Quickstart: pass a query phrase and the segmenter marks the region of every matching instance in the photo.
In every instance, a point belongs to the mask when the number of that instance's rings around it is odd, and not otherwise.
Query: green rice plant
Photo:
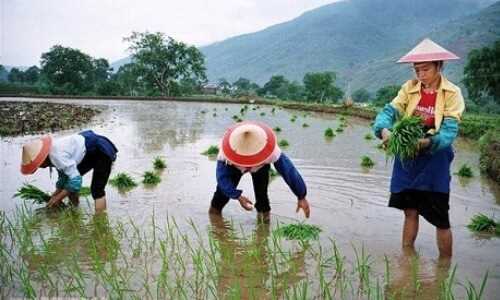
[[[280,147],[287,147],[289,146],[289,142],[285,139],[281,139],[278,144]]]
[[[82,186],[79,192],[79,195],[83,197],[87,197],[91,195],[91,191],[90,187],[86,186]]]
[[[276,128],[275,126],[273,130],[276,132],[280,132],[283,130],[278,126],[276,126]]]
[[[160,176],[155,173],[151,171],[146,171],[143,175],[143,183],[149,185],[155,185],[161,182],[161,180]]]
[[[237,120],[241,118],[237,115],[233,115],[232,118],[233,120]]]
[[[365,133],[364,139],[367,140],[373,140],[374,138],[372,134],[371,133],[367,133],[366,135]]]
[[[319,234],[321,230],[318,226],[301,223],[294,224],[290,224],[283,226],[277,226],[279,227],[273,231],[277,236],[286,238],[288,240],[306,240],[313,239],[315,240],[319,238]]]
[[[267,114],[265,112],[261,112],[260,115],[261,116],[265,116]]]
[[[213,117],[217,117],[217,113],[215,111],[212,115]]]
[[[335,137],[335,134],[332,128],[327,128],[324,132],[324,136],[327,138],[331,138]]]
[[[379,149],[384,150],[384,144],[382,143],[380,143],[376,145],[376,148]]]
[[[342,122],[346,121],[346,118],[343,116],[342,116],[338,119]]]
[[[469,281],[468,282],[466,286],[464,286],[466,290],[467,299],[475,300],[479,300],[482,299],[482,298],[486,284],[488,278],[489,272],[487,271],[482,279],[479,291],[477,291],[475,286]]]
[[[342,127],[338,127],[336,130],[336,132],[339,132],[340,133],[344,131]]]
[[[474,174],[472,170],[467,164],[463,164],[460,168],[458,172],[456,173],[455,174],[461,177],[467,178],[471,178],[474,177]]]
[[[216,156],[219,152],[219,147],[216,145],[210,145],[208,149],[201,153],[202,155],[211,156]]]
[[[122,172],[117,174],[112,178],[109,181],[111,185],[121,190],[129,190],[137,186],[137,184],[133,178],[129,175],[126,173]]]
[[[373,160],[370,157],[366,156],[362,156],[361,161],[361,166],[368,168],[372,168],[375,164]]]
[[[159,170],[167,168],[166,167],[166,162],[160,157],[156,157],[153,162],[154,168],[155,170]]]
[[[269,175],[270,179],[272,179],[280,175],[274,168],[269,168]]]
[[[424,137],[424,132],[422,124],[422,119],[419,117],[412,116],[410,117],[404,117],[394,125],[391,136],[388,142],[387,148],[387,152],[389,155],[398,156],[402,160],[412,160],[418,155],[419,147],[419,139]]]
[[[477,232],[488,232],[498,234],[500,234],[499,229],[499,223],[496,222],[491,218],[481,213],[480,213],[473,216],[470,223],[466,226],[472,231]]]
[[[342,122],[339,124],[339,128],[345,128],[349,125],[345,122]]]
[[[201,113],[204,114],[208,111],[205,110],[201,110]]]
[[[24,183],[24,184],[17,192],[14,196],[15,197],[19,197],[24,200],[30,200],[37,204],[42,204],[46,203],[50,200],[51,196],[47,193],[41,190],[32,184]]]
[[[305,128],[309,127],[310,125],[307,123],[303,123],[302,127]]]
[[[290,120],[291,122],[295,122],[297,120],[297,116],[295,115],[294,114]]]

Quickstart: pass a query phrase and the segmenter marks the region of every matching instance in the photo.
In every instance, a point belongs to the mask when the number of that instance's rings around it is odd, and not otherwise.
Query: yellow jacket
[[[430,134],[434,134],[439,131],[441,125],[444,118],[452,117],[459,121],[465,108],[464,101],[461,91],[461,89],[449,81],[441,74],[441,79],[440,84],[437,90],[437,94],[435,108],[435,129],[429,131]],[[403,84],[397,96],[392,100],[391,105],[398,111],[401,116],[412,116],[416,107],[421,99],[421,82],[415,79],[412,79]]]

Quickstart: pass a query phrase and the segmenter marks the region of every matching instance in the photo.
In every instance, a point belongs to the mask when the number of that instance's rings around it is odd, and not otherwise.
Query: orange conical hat
[[[399,63],[412,63],[432,61],[437,61],[452,60],[459,59],[459,57],[427,38],[422,41],[409,52],[397,61]]]

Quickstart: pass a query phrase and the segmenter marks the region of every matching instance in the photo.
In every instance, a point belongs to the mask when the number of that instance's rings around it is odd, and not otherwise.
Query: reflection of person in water
[[[270,224],[265,222],[258,222],[255,230],[255,234],[250,241],[238,241],[233,229],[229,223],[220,215],[210,215],[210,220],[212,227],[211,233],[218,243],[220,248],[221,255],[221,259],[218,270],[218,289],[220,298],[263,299],[267,298],[270,293],[266,284],[271,277],[276,284],[275,297],[280,298],[288,287],[294,285],[302,279],[305,266],[305,248],[291,257],[289,264],[289,269],[277,275],[272,273],[269,265],[268,240],[270,233]]]
[[[385,296],[389,299],[436,299],[440,298],[441,287],[448,276],[451,260],[447,258],[440,258],[435,262],[427,262],[421,259],[413,248],[404,248],[401,257],[398,258],[398,264],[396,272],[391,272],[395,274],[394,278],[390,280],[389,284],[386,288]]]

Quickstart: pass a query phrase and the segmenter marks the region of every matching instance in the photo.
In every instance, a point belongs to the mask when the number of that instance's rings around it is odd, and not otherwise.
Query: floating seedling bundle
[[[458,172],[456,173],[455,174],[461,177],[469,178],[474,177],[473,171],[472,170],[467,164],[463,164],[460,168]]]
[[[362,156],[361,165],[362,166],[368,168],[372,168],[375,164],[374,162],[370,157],[366,156]]]
[[[493,233],[497,235],[500,235],[500,222],[496,222],[491,218],[483,214],[479,213],[472,217],[471,221],[467,226],[471,231],[480,232],[486,232]]]
[[[115,187],[121,190],[128,190],[133,188],[137,186],[137,184],[130,175],[127,174],[122,172],[123,173],[119,173],[109,180],[110,184]]]
[[[419,147],[419,139],[424,137],[424,130],[422,124],[422,118],[413,116],[411,117],[405,117],[394,125],[391,137],[388,142],[387,153],[390,155],[398,156],[402,160],[412,160],[418,155]]]
[[[156,170],[161,170],[166,168],[166,164],[164,160],[160,157],[156,157],[153,162],[154,168]]]
[[[42,204],[47,203],[49,200],[51,196],[47,193],[41,190],[35,186],[31,184],[25,183],[17,192],[14,196],[15,197],[19,197],[24,200],[30,200],[34,202],[32,203]]]
[[[219,147],[215,145],[211,145],[207,150],[201,153],[203,155],[212,156],[216,156],[219,152]]]
[[[284,226],[280,226],[273,232],[278,236],[283,237],[289,240],[307,240],[314,239],[314,240],[318,239],[321,229],[315,225],[311,225],[302,223],[298,223],[294,224],[289,224]]]
[[[151,171],[146,171],[143,176],[143,183],[147,185],[156,185],[161,182],[161,178],[155,173]]]

